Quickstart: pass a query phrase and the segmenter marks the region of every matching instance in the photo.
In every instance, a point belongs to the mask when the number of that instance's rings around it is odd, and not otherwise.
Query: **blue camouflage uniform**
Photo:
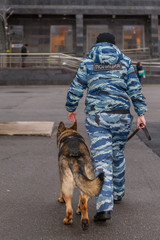
[[[132,116],[129,111],[130,109],[130,98],[138,116],[143,116],[147,109],[141,89],[141,85],[137,77],[130,58],[124,55],[118,48],[118,47],[110,43],[102,42],[103,43],[98,43],[92,47],[87,57],[83,59],[75,77],[68,91],[66,105],[66,110],[70,112],[74,112],[78,105],[79,100],[82,98],[84,90],[87,89],[87,94],[85,102],[86,122],[87,131],[89,135],[91,146],[90,146],[94,170],[96,175],[103,171],[105,176],[104,183],[100,192],[96,197],[97,201],[96,206],[97,212],[108,211],[113,211],[113,201],[124,197],[125,187],[125,166],[124,149],[131,126]]]

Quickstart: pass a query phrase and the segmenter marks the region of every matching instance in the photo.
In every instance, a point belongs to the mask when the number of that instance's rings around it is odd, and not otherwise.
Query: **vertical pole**
[[[76,55],[82,57],[83,55],[83,50],[84,52],[83,45],[83,40],[84,42],[83,35],[83,15],[81,14],[77,14],[76,17]]]
[[[151,15],[151,43],[152,57],[154,58],[159,57],[159,51],[158,36],[158,15]]]

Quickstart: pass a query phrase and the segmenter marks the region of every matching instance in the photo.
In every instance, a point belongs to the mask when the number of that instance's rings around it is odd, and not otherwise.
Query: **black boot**
[[[111,212],[109,211],[105,211],[107,212],[103,211],[101,212],[97,212],[95,216],[94,215],[94,220],[95,222],[102,221],[110,220],[111,218]]]
[[[122,201],[122,197],[118,197],[115,201],[114,199],[114,204],[118,204]]]

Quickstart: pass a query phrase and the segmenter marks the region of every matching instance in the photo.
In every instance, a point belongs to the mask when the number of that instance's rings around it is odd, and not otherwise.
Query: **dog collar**
[[[63,140],[63,144],[67,142],[68,140],[76,138],[77,140],[77,138],[84,141],[83,137],[80,135],[68,135],[70,136],[66,136]]]
[[[72,129],[71,134],[73,133],[77,133],[74,135],[69,135],[65,136],[66,133],[69,134],[66,132],[60,136],[58,143],[59,148],[61,148],[64,144],[64,142],[65,144],[67,140],[68,141],[70,139],[78,138],[82,140],[83,142],[84,140],[84,138],[80,135],[76,132],[78,131],[73,130]],[[63,139],[63,143],[62,141]]]
[[[77,131],[70,129],[68,129],[66,130],[60,134],[58,141],[58,146],[60,146],[62,139],[68,136],[69,133],[70,134],[75,133],[78,134]],[[72,135],[69,135],[69,137],[70,136]],[[65,135],[66,135],[66,136],[65,137]]]

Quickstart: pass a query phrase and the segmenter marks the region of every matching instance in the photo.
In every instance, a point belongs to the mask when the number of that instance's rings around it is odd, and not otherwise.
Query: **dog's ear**
[[[59,125],[58,129],[58,133],[59,133],[63,132],[66,128],[63,122],[60,122]]]
[[[77,131],[77,121],[75,121],[73,125],[70,129],[72,129],[76,131]]]

